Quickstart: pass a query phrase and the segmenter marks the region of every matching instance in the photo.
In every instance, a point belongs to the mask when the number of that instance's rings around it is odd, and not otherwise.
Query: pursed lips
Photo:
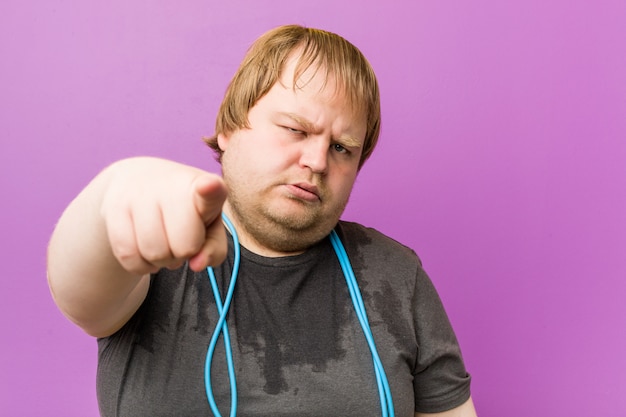
[[[319,190],[317,186],[309,183],[303,182],[288,184],[286,184],[292,194],[296,197],[304,200],[312,202],[317,201],[321,201]]]

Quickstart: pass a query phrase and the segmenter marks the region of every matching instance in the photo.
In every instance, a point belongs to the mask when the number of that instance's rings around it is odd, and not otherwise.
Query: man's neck
[[[223,207],[223,211],[235,228],[239,241],[240,245],[244,247],[248,250],[258,255],[266,257],[281,257],[297,255],[303,253],[304,251],[287,252],[279,251],[268,247],[262,244],[249,233],[241,223],[227,201]]]

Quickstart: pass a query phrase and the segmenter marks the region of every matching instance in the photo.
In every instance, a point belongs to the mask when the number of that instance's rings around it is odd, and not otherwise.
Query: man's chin
[[[288,210],[290,211],[273,212],[270,217],[277,226],[287,231],[291,231],[294,233],[301,233],[319,226],[323,217],[319,215],[305,211],[298,211]]]
[[[266,208],[266,216],[274,221],[278,227],[298,233],[304,233],[311,232],[324,235],[328,234],[337,223],[343,210],[324,211],[319,204],[310,204],[297,200],[293,201],[282,202]]]

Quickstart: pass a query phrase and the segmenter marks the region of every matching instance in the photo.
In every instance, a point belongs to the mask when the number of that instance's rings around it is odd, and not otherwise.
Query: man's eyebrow
[[[361,141],[349,135],[343,135],[336,139],[336,140],[339,144],[348,148],[353,148],[357,149],[362,147],[362,145]]]
[[[297,123],[308,131],[315,133],[320,132],[318,131],[322,130],[313,123],[294,113],[286,112],[282,112],[278,114],[280,114],[287,117],[291,119]]]
[[[321,131],[321,129],[313,123],[294,113],[286,112],[282,112],[278,113],[285,116],[291,119],[308,131],[313,133],[317,133]],[[345,134],[339,137],[334,139],[334,141],[339,143],[346,147],[355,148],[362,148],[362,142],[355,137]]]

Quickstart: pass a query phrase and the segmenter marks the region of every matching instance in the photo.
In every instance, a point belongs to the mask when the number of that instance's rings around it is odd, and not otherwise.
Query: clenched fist
[[[220,215],[227,192],[221,177],[192,167],[165,160],[153,158],[135,158],[121,161],[110,167],[109,179],[102,201],[101,214],[104,220],[112,252],[124,269],[137,274],[155,272],[161,268],[176,268],[189,259],[191,269],[198,271],[210,265],[215,266],[223,261],[227,252],[226,238]]]
[[[221,264],[227,253],[227,239],[220,215],[227,192],[221,177],[196,168],[161,159],[142,157],[119,161],[104,169],[67,207],[54,230],[48,250],[48,281],[55,301],[62,312],[89,334],[99,337],[111,335],[123,326],[143,302],[150,286],[150,274],[162,268],[176,268],[188,260],[190,268],[199,271],[207,266]]]

